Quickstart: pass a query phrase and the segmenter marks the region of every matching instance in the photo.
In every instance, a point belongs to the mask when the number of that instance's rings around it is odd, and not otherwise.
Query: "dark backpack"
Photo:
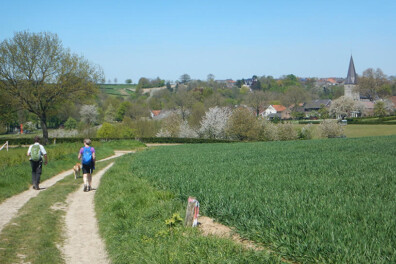
[[[82,163],[86,165],[90,165],[92,162],[92,154],[91,147],[84,147],[82,157]]]
[[[38,145],[33,145],[31,151],[31,159],[32,161],[36,161],[36,162],[40,160],[41,159],[41,155],[40,146]]]

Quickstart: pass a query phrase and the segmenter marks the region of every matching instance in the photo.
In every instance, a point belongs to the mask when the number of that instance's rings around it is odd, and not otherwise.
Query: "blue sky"
[[[0,8],[8,10],[0,15],[0,41],[12,37],[14,32],[26,30],[33,32],[47,31],[58,34],[65,47],[99,65],[103,68],[107,80],[117,78],[120,84],[130,77],[135,83],[141,77],[177,80],[182,74],[187,73],[194,79],[205,79],[210,72],[218,79],[231,78],[235,79],[246,78],[256,75],[271,75],[276,78],[291,73],[301,77],[346,77],[350,55],[353,55],[357,73],[361,74],[367,67],[380,68],[388,75],[396,75],[396,0],[361,1],[326,1],[289,1],[285,0],[273,1],[194,0],[186,1],[161,0],[131,1],[86,1],[0,0]]]

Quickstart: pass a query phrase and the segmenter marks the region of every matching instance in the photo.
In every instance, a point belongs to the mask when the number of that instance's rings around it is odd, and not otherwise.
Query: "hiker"
[[[81,160],[83,173],[84,188],[83,191],[86,192],[91,190],[92,177],[92,173],[95,168],[95,149],[92,147],[90,147],[91,143],[91,139],[84,139],[84,147],[81,148],[78,155],[78,159]]]
[[[42,172],[43,156],[44,158],[44,165],[47,165],[48,160],[47,159],[47,153],[45,149],[40,143],[40,137],[35,135],[34,142],[36,142],[32,145],[30,145],[28,150],[27,155],[29,158],[32,170],[32,179],[33,189],[38,190],[40,190],[39,185],[40,181],[40,177]]]

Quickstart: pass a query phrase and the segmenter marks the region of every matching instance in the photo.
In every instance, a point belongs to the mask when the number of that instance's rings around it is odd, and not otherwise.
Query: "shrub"
[[[314,136],[314,126],[312,124],[308,124],[306,125],[301,129],[300,133],[300,137],[301,139],[305,139],[308,140],[313,138]]]
[[[296,130],[293,125],[289,123],[284,123],[286,124],[278,124],[278,139],[281,140],[295,140],[298,138],[298,134]]]
[[[160,131],[159,133],[158,131],[157,137],[164,137],[162,136],[171,137],[177,137],[179,134],[180,130],[180,126],[182,122],[181,118],[180,117],[177,113],[172,113],[167,118],[166,117],[162,123],[162,127]]]
[[[64,126],[66,130],[70,130],[78,128],[77,127],[77,122],[74,118],[70,117],[69,117],[65,123]]]
[[[112,124],[105,122],[104,122],[97,132],[97,136],[101,138],[106,138],[104,139],[110,138],[114,138],[118,137],[116,128]]]
[[[258,140],[263,141],[273,141],[278,140],[278,133],[277,131],[278,127],[273,123],[269,121],[264,119],[260,119],[259,122],[259,128],[260,130],[258,136]]]
[[[326,119],[328,120],[323,120],[319,126],[320,126],[321,135],[324,137],[333,138],[338,137],[342,137],[343,135],[344,130],[343,126],[336,121],[338,120],[334,120]]]

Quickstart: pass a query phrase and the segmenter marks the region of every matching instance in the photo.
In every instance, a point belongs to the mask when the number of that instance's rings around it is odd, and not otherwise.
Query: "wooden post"
[[[189,197],[186,211],[185,226],[190,227],[195,227],[197,224],[198,215],[199,211],[199,204],[195,197]]]

